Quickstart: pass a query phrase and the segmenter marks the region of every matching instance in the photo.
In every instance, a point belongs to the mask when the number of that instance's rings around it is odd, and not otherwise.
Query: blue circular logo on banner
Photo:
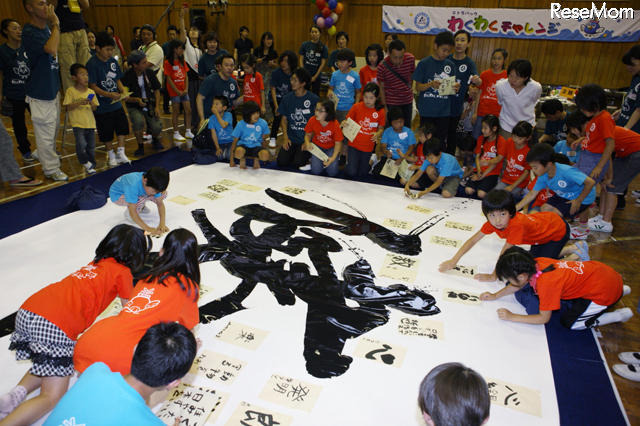
[[[429,25],[430,20],[428,14],[424,12],[420,12],[415,16],[414,23],[417,28],[422,30],[426,29]]]

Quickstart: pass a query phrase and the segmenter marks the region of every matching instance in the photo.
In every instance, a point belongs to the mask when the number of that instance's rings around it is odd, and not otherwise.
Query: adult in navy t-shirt
[[[55,99],[60,89],[59,70],[59,65],[56,57],[44,51],[44,47],[51,35],[51,30],[47,27],[43,28],[39,28],[27,22],[23,29],[22,36],[22,44],[24,47],[26,56],[29,60],[29,67],[31,70],[31,75],[26,84],[26,95],[34,99],[50,101]]]
[[[298,97],[293,91],[284,96],[279,106],[278,113],[284,116],[287,120],[287,135],[290,141],[294,144],[299,145],[304,142],[305,131],[304,130],[309,119],[314,115],[316,103],[318,102],[318,96],[307,89],[305,95]]]
[[[291,84],[290,82],[291,74],[286,74],[280,67],[271,73],[271,77],[270,82],[271,87],[275,89],[277,102],[280,103],[285,95],[291,92]]]
[[[223,79],[217,71],[207,76],[201,84],[198,94],[204,97],[203,104],[203,112],[205,117],[209,117],[211,114],[211,109],[214,96],[224,96],[228,98],[231,105],[240,95],[238,84],[236,80],[231,77]]]

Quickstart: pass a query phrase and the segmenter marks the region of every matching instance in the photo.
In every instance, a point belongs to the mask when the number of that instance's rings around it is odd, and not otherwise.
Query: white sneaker
[[[640,198],[640,190],[633,190],[631,193],[633,197],[638,198]]]
[[[306,164],[306,165],[299,167],[298,170],[303,171],[309,171],[311,170],[311,166],[310,164]]]
[[[175,141],[183,142],[187,139],[181,135],[178,131],[175,131],[173,135],[174,142]]]
[[[612,369],[619,375],[631,381],[640,382],[640,363],[636,364],[617,364],[613,365]]]
[[[628,364],[640,364],[640,352],[621,352],[623,353],[619,353],[618,357],[623,363]]]
[[[92,163],[90,162],[88,162],[84,164],[83,165],[87,174],[95,174],[96,172],[96,171]]]
[[[269,147],[272,148],[276,148],[277,144],[276,146],[276,138],[270,138]]]
[[[589,222],[588,225],[589,230],[600,232],[611,233],[613,229],[612,223],[610,222],[606,222],[601,219],[600,219],[596,221]]]
[[[589,229],[581,226],[572,226],[570,229],[570,238],[574,240],[582,240],[587,239],[587,238],[589,234]]]
[[[602,219],[602,215],[600,214],[597,215],[593,217],[588,220],[589,223],[594,222],[596,222]]]
[[[39,158],[37,153],[37,149],[31,152],[31,156],[34,160],[39,161]]]
[[[195,137],[191,131],[192,130],[188,129],[185,132],[185,137],[188,139],[193,139]]]
[[[66,181],[68,180],[68,176],[63,172],[60,170],[58,170],[52,174],[48,175],[45,175],[46,177],[55,181]]]
[[[109,167],[114,167],[118,166],[118,162],[116,158],[116,155],[113,150],[111,150],[107,152],[108,156],[108,163]]]
[[[130,163],[130,161],[126,156],[124,147],[119,147],[117,151],[116,158],[117,163],[120,164]]]
[[[631,289],[630,286],[626,285],[623,285],[623,291],[622,295],[625,296],[631,293]],[[640,358],[639,361],[640,363]]]
[[[143,136],[144,139],[149,141],[152,140],[152,135],[147,133],[144,133]]]

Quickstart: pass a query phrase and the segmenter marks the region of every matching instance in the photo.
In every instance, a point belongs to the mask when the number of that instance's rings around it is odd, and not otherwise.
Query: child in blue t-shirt
[[[378,153],[381,160],[374,169],[374,174],[378,175],[388,159],[394,160],[396,165],[400,165],[403,160],[408,160],[412,159],[412,153],[417,143],[413,132],[411,129],[404,126],[404,115],[402,110],[398,107],[390,107],[387,117],[387,122],[392,125],[383,132],[379,146]],[[398,176],[401,180],[403,176]]]
[[[555,193],[541,208],[542,211],[552,211],[566,218],[571,218],[587,209],[595,201],[595,181],[574,167],[556,162],[554,157],[558,155],[551,146],[545,143],[538,143],[531,148],[526,159],[532,170],[538,177],[534,189],[527,194],[516,206],[518,211],[535,199],[541,190],[548,188]],[[572,237],[577,237],[577,230],[572,230]]]
[[[231,150],[235,158],[239,160],[240,169],[246,169],[246,158],[249,157],[253,158],[253,169],[260,169],[260,161],[269,161],[269,152],[266,147],[268,142],[268,136],[270,132],[268,125],[264,119],[260,118],[260,108],[257,103],[250,101],[242,105],[242,113],[243,119],[236,126],[232,133],[233,139]],[[235,168],[235,161],[233,157],[230,160],[230,166]]]
[[[361,84],[359,74],[350,68],[355,62],[355,56],[354,52],[348,49],[340,49],[336,55],[336,63],[338,70],[333,72],[330,81],[330,88],[327,97],[331,99],[337,97],[336,115],[339,122],[343,121],[351,107],[360,100],[360,94]]]
[[[167,195],[166,189],[169,183],[169,173],[164,167],[152,167],[146,172],[136,172],[125,174],[117,178],[110,187],[109,194],[111,201],[120,206],[127,206],[125,216],[139,226],[146,232],[155,236],[159,236],[169,231],[165,224],[165,207],[163,201]],[[140,214],[148,211],[145,206],[146,201],[151,201],[155,203],[158,209],[159,221],[159,225],[155,228],[149,225],[141,219]]]
[[[556,143],[553,147],[556,153],[566,155],[569,159],[572,166],[578,161],[582,149],[580,144],[577,144],[576,148],[574,149],[571,148],[571,144],[577,140],[577,137],[571,133],[567,133],[565,140],[561,140]]]
[[[229,101],[227,97],[223,96],[215,96],[213,101],[212,110],[212,114],[208,123],[208,127],[211,132],[211,137],[213,141],[218,159],[231,160],[231,145],[233,141],[233,137],[232,114],[228,111]]]
[[[412,198],[419,198],[431,192],[440,192],[443,198],[449,198],[455,196],[463,173],[463,171],[455,157],[447,153],[443,153],[441,144],[438,139],[434,138],[424,142],[423,149],[425,156],[425,160],[420,168],[405,185],[405,193]],[[428,177],[427,183],[429,186],[414,195],[410,189],[412,184],[420,179],[425,171]]]

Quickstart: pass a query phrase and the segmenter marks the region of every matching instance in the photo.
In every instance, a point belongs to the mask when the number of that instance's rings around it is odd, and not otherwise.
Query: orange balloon
[[[334,10],[334,12],[338,14],[339,15],[343,12],[344,8],[344,7],[343,3],[339,2],[338,2]]]

